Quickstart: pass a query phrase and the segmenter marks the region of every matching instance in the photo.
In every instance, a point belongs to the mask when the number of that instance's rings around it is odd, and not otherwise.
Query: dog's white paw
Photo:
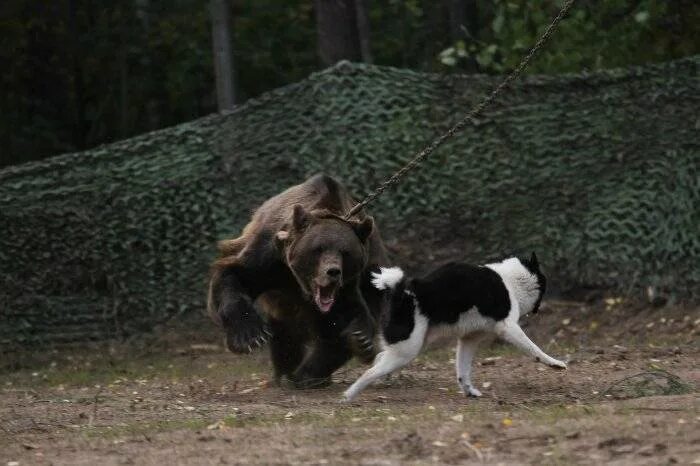
[[[356,394],[351,393],[350,390],[348,390],[344,392],[342,397],[340,401],[344,403],[348,403],[353,401],[356,396]]]
[[[479,390],[472,386],[469,386],[468,389],[468,395],[474,397],[481,397],[482,395],[482,394]]]
[[[553,360],[553,361],[549,363],[549,366],[556,369],[567,369],[567,364],[561,361],[557,360]]]
[[[462,390],[465,396],[477,397],[481,397],[483,395],[482,394],[478,389],[471,385],[467,385],[465,384],[466,385],[461,385]]]

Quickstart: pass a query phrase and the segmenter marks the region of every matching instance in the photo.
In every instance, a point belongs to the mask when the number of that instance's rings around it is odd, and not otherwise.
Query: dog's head
[[[532,252],[530,259],[519,259],[520,262],[533,279],[535,286],[529,287],[525,290],[534,302],[532,309],[528,312],[537,313],[541,304],[542,299],[546,290],[546,278],[540,268],[539,262],[535,252]]]

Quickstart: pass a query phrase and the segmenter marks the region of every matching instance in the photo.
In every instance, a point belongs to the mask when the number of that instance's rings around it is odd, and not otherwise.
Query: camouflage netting
[[[145,329],[179,312],[203,309],[208,261],[213,257],[215,239],[234,235],[260,201],[314,173],[324,171],[344,181],[358,196],[366,193],[404,163],[417,150],[464,115],[499,79],[485,76],[441,76],[381,67],[341,63],[304,81],[266,94],[225,116],[213,116],[82,153],[70,154],[0,171],[0,344],[7,345],[99,339]],[[700,113],[699,56],[661,65],[580,75],[525,78],[477,123],[444,146],[397,187],[381,196],[371,209],[387,237],[400,237],[403,228],[453,228],[446,235],[464,239],[464,257],[480,259],[516,249],[535,249],[560,282],[606,286],[623,290],[652,285],[688,298],[700,296]]]

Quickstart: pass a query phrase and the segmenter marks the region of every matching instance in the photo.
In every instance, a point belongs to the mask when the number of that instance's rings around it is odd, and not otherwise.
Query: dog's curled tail
[[[380,273],[373,272],[371,281],[373,286],[380,290],[388,289],[392,289],[404,279],[404,273],[402,269],[398,267],[388,267],[390,268],[380,267]]]

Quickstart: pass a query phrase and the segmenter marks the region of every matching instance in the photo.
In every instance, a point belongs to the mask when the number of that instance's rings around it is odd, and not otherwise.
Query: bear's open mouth
[[[318,307],[323,314],[329,311],[333,305],[335,301],[335,296],[337,288],[337,284],[332,284],[324,286],[317,286],[315,292],[314,296],[315,302]]]

